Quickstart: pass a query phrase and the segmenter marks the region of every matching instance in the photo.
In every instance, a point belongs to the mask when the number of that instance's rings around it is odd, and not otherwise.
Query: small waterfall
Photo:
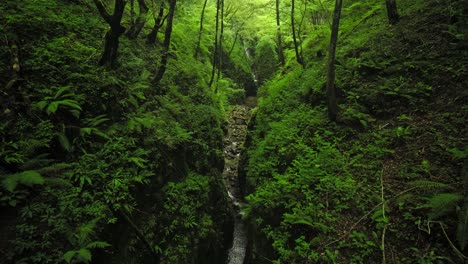
[[[245,54],[246,56],[250,63],[253,59],[252,56],[250,52],[249,48],[247,48],[244,44],[244,48]],[[255,70],[252,68],[251,67],[252,73],[252,78],[254,82],[256,88],[257,86],[258,88],[258,79],[255,73]]]
[[[224,146],[225,166],[223,175],[227,188],[227,193],[231,200],[235,208],[237,214],[235,218],[232,247],[229,250],[228,255],[227,264],[243,264],[245,258],[248,238],[245,224],[241,216],[241,206],[240,202],[243,198],[238,176],[238,170],[240,154],[244,147],[244,144],[247,132],[247,125],[250,113],[250,107],[246,105],[238,105],[233,107],[233,109],[230,114],[228,130],[224,140]]]

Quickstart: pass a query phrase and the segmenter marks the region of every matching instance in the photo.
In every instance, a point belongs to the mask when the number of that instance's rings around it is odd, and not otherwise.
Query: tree
[[[165,36],[163,46],[163,53],[162,55],[160,64],[159,69],[156,76],[153,81],[153,83],[157,85],[159,83],[163,76],[166,70],[167,63],[169,55],[170,46],[172,30],[174,14],[175,14],[176,4],[176,0],[169,0],[169,8],[166,28],[165,31]]]
[[[164,2],[162,2],[160,6],[159,12],[157,17],[154,18],[155,22],[151,32],[148,34],[146,42],[148,44],[154,44],[156,41],[159,30],[161,28],[165,21],[167,17],[167,14],[163,19],[164,13]]]
[[[221,75],[222,64],[223,52],[223,44],[224,26],[224,15],[225,17],[224,10],[224,0],[221,0],[221,21],[219,43],[218,65],[217,80],[219,80]],[[217,92],[217,87],[216,89],[216,94]]]
[[[331,121],[335,121],[336,119],[338,107],[337,106],[336,96],[335,79],[335,54],[338,37],[340,17],[341,14],[342,0],[336,0],[335,4],[330,41],[329,49],[328,66],[327,83],[326,87],[328,100],[328,116]]]
[[[399,21],[399,16],[396,3],[396,0],[386,0],[386,4],[387,12],[388,19],[390,24],[393,25],[397,24]]]
[[[119,42],[119,37],[124,33],[126,29],[120,24],[121,22],[126,3],[126,1],[122,0],[115,0],[114,7],[114,13],[111,15],[108,13],[101,0],[93,0],[98,9],[100,14],[109,25],[110,27],[105,36],[104,50],[98,65],[104,65],[108,64],[113,66],[117,57]]]
[[[195,58],[199,56],[198,55],[200,50],[201,36],[202,38],[203,28],[204,16],[206,8],[206,7],[208,0],[205,0],[203,6],[201,14],[200,21],[199,32],[194,56]]]
[[[145,0],[138,0],[139,8],[139,14],[136,20],[127,32],[126,35],[129,39],[136,39],[139,33],[140,33],[146,22],[148,11],[149,9],[145,2]]]
[[[292,0],[291,7],[291,23],[293,38],[294,45],[296,57],[297,62],[302,65],[303,65],[303,60],[301,55],[299,52],[298,42],[297,40],[295,26],[295,0]]]
[[[276,16],[277,34],[277,48],[278,58],[281,64],[281,65],[285,65],[285,60],[282,47],[281,25],[280,20],[280,19],[279,0],[276,0]]]
[[[210,80],[209,84],[210,88],[214,80],[215,72],[217,63],[218,53],[218,41],[219,21],[220,7],[221,3],[220,0],[217,0],[216,15],[215,32],[214,47],[213,54],[212,67],[212,71]]]

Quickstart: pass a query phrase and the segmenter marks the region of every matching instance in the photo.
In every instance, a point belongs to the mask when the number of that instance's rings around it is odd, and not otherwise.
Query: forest
[[[0,0],[0,263],[30,264],[57,263],[189,264],[346,263],[468,263],[468,0]]]

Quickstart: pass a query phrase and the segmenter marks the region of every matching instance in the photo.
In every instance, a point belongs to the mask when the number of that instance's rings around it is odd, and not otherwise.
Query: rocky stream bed
[[[228,254],[227,264],[242,264],[245,258],[247,245],[247,233],[246,226],[241,217],[241,202],[243,198],[242,186],[240,182],[238,173],[240,156],[243,149],[247,133],[248,122],[252,108],[255,107],[256,101],[255,97],[248,97],[243,105],[238,105],[234,106],[230,114],[228,124],[228,130],[224,139],[224,150],[225,166],[223,174],[227,189],[228,194],[231,199],[236,211],[236,215],[234,221],[233,242]]]

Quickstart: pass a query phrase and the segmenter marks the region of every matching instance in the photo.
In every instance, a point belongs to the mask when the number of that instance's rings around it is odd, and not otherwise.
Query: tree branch
[[[103,4],[101,1],[102,0],[93,0],[100,14],[108,24],[112,24],[112,16],[108,13]],[[116,0],[116,6],[117,4],[118,0],[117,2]]]

